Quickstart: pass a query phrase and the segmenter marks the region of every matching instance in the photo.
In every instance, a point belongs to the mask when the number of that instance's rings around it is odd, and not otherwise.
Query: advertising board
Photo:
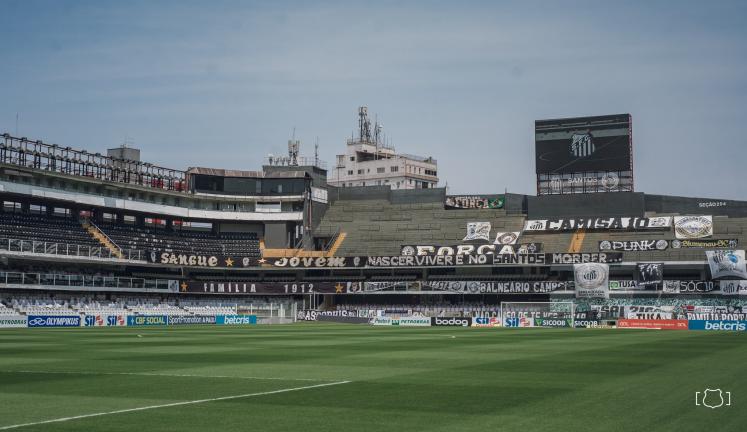
[[[390,317],[377,317],[372,319],[370,323],[375,326],[389,326],[412,327],[420,327],[431,326],[431,318],[429,317],[403,316],[398,318]]]
[[[27,320],[28,327],[80,327],[81,323],[81,319],[80,316],[59,316],[37,315],[31,315],[27,317],[28,321]]]
[[[664,319],[621,319],[617,321],[617,327],[620,328],[652,329],[675,330],[688,330],[688,320]]]
[[[558,328],[567,327],[572,327],[572,320],[569,318],[534,318],[534,326],[539,327],[560,327]]]
[[[431,326],[439,326],[462,327],[470,327],[472,323],[472,317],[431,317]]]
[[[221,325],[253,325],[257,324],[257,319],[256,315],[216,315],[216,324]]]
[[[739,320],[690,320],[688,323],[690,330],[735,331],[747,331],[747,321]]]
[[[127,326],[146,326],[165,325],[169,324],[169,317],[165,315],[148,315],[144,316],[127,316]]]
[[[100,315],[85,315],[83,318],[83,326],[87,327],[91,327],[93,326],[98,327],[107,326],[107,321],[104,316]]]
[[[168,322],[169,325],[182,325],[205,324],[216,324],[216,316],[208,315],[199,315],[197,316],[170,316]]]
[[[472,327],[501,327],[500,319],[496,317],[475,317],[472,321]]]
[[[20,315],[0,315],[0,328],[23,327],[28,327],[28,317]]]

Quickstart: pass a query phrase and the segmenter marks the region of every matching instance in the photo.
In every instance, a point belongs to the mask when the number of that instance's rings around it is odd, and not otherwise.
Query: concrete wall
[[[747,217],[747,202],[741,201],[713,199],[711,198],[693,198],[672,196],[652,195],[645,195],[645,201],[646,211],[650,212],[663,213],[697,214],[704,215],[721,215],[735,217]]]
[[[644,193],[633,193],[622,192],[618,193],[599,193],[591,194],[536,196],[527,196],[527,202],[528,218],[533,219],[538,219],[568,217],[600,217],[625,216],[643,217],[645,212]]]
[[[286,248],[290,246],[288,243],[288,235],[289,229],[288,224],[284,223],[269,222],[265,224],[265,246],[268,248]]]

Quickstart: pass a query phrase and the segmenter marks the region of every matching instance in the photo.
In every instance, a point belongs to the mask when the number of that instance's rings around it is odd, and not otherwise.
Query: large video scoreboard
[[[630,114],[611,115],[544,120],[535,120],[535,144],[537,187],[537,195],[633,191],[632,120]]]

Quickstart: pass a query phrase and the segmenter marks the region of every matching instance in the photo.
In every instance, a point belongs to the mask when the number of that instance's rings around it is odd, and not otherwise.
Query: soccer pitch
[[[279,431],[430,431],[509,430],[533,431],[604,430],[667,431],[744,430],[747,423],[747,334],[713,332],[581,329],[382,328],[356,325],[304,324],[279,326],[40,329],[0,329],[0,430],[35,431],[201,431],[226,430]],[[696,393],[708,388],[731,392],[731,405],[713,409],[695,405]]]

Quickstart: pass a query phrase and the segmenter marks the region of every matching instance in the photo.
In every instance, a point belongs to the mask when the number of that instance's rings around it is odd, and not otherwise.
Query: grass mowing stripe
[[[111,411],[74,416],[20,424],[4,426],[0,426],[0,430],[7,430],[39,425],[64,422],[74,420],[111,415],[149,410],[179,406],[199,404],[203,403],[253,397],[276,394],[299,391],[304,390],[338,385],[350,383],[352,381],[337,381],[339,382],[326,383],[307,386],[283,389],[261,392],[204,399],[171,403]]]
[[[32,370],[0,370],[0,373],[48,374],[61,374],[84,375],[114,375],[137,376],[171,377],[205,378],[228,379],[266,380],[297,381],[327,382],[332,380],[309,378],[294,378],[272,377],[242,376],[214,375],[180,374],[157,373],[139,372],[102,372],[80,371],[54,371]]]

